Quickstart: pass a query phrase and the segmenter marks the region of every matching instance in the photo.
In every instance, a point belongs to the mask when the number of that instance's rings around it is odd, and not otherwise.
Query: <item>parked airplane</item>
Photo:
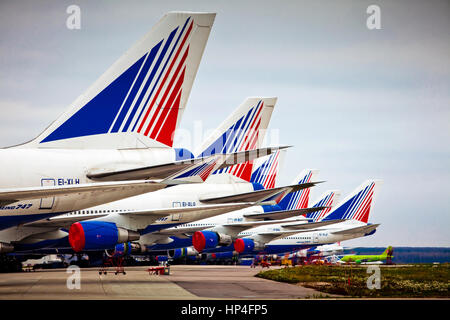
[[[209,249],[213,250],[217,245],[229,245],[229,240],[234,241],[243,230],[250,229],[256,226],[269,225],[273,225],[282,222],[286,222],[285,218],[290,217],[290,222],[299,221],[308,222],[302,215],[312,211],[326,209],[326,207],[302,208],[308,201],[309,193],[309,188],[302,188],[285,196],[283,199],[279,199],[278,204],[270,206],[266,205],[252,207],[231,212],[210,218],[197,221],[168,229],[161,230],[160,233],[171,235],[174,241],[167,245],[152,247],[152,250],[171,250],[170,255],[176,255],[180,248],[193,245],[196,252],[201,252],[205,249]],[[283,150],[280,155],[276,154],[271,155],[252,175],[252,181],[265,184],[269,181],[271,187],[278,171],[278,160],[282,156]],[[312,186],[311,182],[315,180],[314,178],[318,171],[307,169],[301,172],[299,176],[295,178],[294,183],[298,183],[297,186]],[[183,239],[183,234],[193,234],[192,241]],[[179,235],[174,238],[173,235]],[[222,239],[228,239],[224,242]]]
[[[337,261],[337,263],[346,263],[367,264],[379,264],[384,263],[382,262],[386,260],[389,261],[393,258],[393,250],[392,246],[388,246],[384,252],[380,255],[347,255],[343,256],[340,260]]]
[[[284,223],[274,224],[254,228],[241,232],[232,245],[217,247],[212,247],[202,252],[209,253],[237,252],[242,256],[252,256],[258,254],[281,254],[301,249],[307,249],[318,246],[374,234],[379,224],[368,224],[369,215],[382,180],[367,180],[336,206],[336,201],[341,193],[334,190],[326,192],[312,207],[322,206],[328,203],[328,207],[321,209],[330,212],[323,217],[322,212],[309,214],[305,220],[309,221],[309,217],[313,216],[313,222],[298,221],[290,221],[286,218]],[[172,251],[169,255],[177,255],[181,252]],[[203,251],[193,247],[198,252]],[[329,206],[333,208],[329,211]],[[185,252],[190,252],[184,248]]]
[[[294,257],[301,258],[322,257],[326,257],[332,255],[336,255],[342,253],[344,249],[341,245],[337,243],[332,243],[334,244],[331,244],[316,246],[306,249],[296,251],[287,255],[287,258],[290,259]]]
[[[375,197],[382,182],[381,180],[368,180],[363,183],[325,216],[320,221],[301,225],[297,222],[282,224],[280,228],[272,227],[272,230],[254,229],[242,232],[242,238],[236,240],[234,249],[242,254],[265,253],[282,253],[292,251],[298,249],[304,249],[323,244],[328,244],[370,235],[374,234],[379,224],[374,224],[368,223],[370,211],[373,207]],[[294,229],[298,230],[304,226],[305,230],[288,236],[277,239],[266,240],[268,234],[272,236],[274,232],[282,233],[290,229]],[[314,227],[314,224],[331,223],[330,225]]]
[[[224,162],[230,153],[224,155],[220,152],[230,152],[235,155],[246,151],[248,147],[254,150],[263,150],[259,147],[268,124],[277,98],[247,98],[220,126],[205,142],[214,141],[211,145],[204,144],[203,157],[213,159],[193,169],[188,169],[171,177],[172,181],[197,177],[206,180],[205,184],[185,185],[181,184],[151,193],[137,196],[31,223],[22,227],[0,232],[0,240],[9,235],[9,241],[14,244],[15,250],[27,250],[51,246],[68,247],[68,240],[75,251],[105,249],[120,243],[136,240],[141,236],[157,230],[170,227],[190,221],[246,207],[271,198],[290,189],[255,190],[254,185],[246,181],[246,168],[251,169],[251,161],[241,170],[234,170],[229,173],[220,171],[243,166],[239,164],[231,166]],[[219,177],[210,182],[208,176],[216,171],[225,180],[219,184]],[[153,241],[166,241],[167,237],[159,235]],[[219,147],[219,138],[224,144],[217,152],[210,146]],[[236,179],[235,183],[228,183],[230,174]],[[237,163],[234,159],[230,163]],[[228,135],[227,139],[222,138]]]
[[[0,191],[0,230],[21,224],[46,218],[151,191],[161,190],[172,183],[166,178],[191,166],[192,160],[183,162],[179,156],[180,150],[172,148],[174,132],[180,121],[215,17],[214,13],[193,13],[173,12],[166,15],[139,41],[118,60],[57,119],[36,138],[31,141],[17,146],[0,149],[0,165],[2,172]]]

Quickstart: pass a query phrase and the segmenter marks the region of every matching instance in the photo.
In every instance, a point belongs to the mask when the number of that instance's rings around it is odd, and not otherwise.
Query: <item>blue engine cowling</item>
[[[205,249],[210,249],[214,248],[218,246],[223,246],[230,245],[232,242],[231,236],[211,231],[196,231],[192,238],[192,243],[195,249],[199,252],[203,251]]]
[[[252,239],[243,238],[239,238],[234,241],[234,249],[239,253],[250,253],[254,251],[259,251],[263,249],[265,245],[263,245],[258,242],[256,242]]]
[[[194,256],[195,257],[199,255],[199,252],[194,249],[195,248],[189,247],[182,248],[172,249],[167,251],[168,255],[168,257],[172,259],[176,259],[184,257],[190,257]]]
[[[145,252],[146,250],[145,246],[141,246],[139,243],[127,242],[125,243],[121,243],[116,245],[114,249],[110,250],[106,250],[106,254],[111,257],[124,257],[132,254],[136,254]]]
[[[69,230],[69,242],[73,250],[77,252],[84,250],[97,250],[110,249],[118,244],[130,241],[139,240],[140,235],[137,232],[118,227],[114,224],[116,223],[99,221],[84,221],[72,224]]]

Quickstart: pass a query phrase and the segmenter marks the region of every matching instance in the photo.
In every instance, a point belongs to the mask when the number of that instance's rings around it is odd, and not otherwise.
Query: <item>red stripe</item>
[[[370,204],[372,197],[373,192],[372,192],[374,185],[372,185],[372,186],[368,192],[365,199],[363,201],[358,209],[354,214],[353,216],[353,220],[359,220],[361,214],[366,207],[368,202]]]
[[[367,223],[368,217],[368,213],[370,210],[371,202],[372,198],[372,194],[370,194],[370,200],[366,202],[359,215],[357,219],[355,219],[355,220]]]
[[[331,210],[331,208],[328,208],[324,209],[320,212],[318,217],[317,220],[318,220]],[[325,205],[326,206],[330,206],[332,202],[332,200],[334,196],[334,194],[333,194]]]
[[[248,150],[247,147],[248,145],[244,148],[245,143],[251,134],[253,135],[258,132],[261,119],[258,120],[260,121],[257,121],[261,112],[263,108],[263,103],[262,103],[249,129],[247,130],[245,138],[241,145],[240,150],[238,151]],[[252,130],[254,126],[255,126],[255,128],[256,129]],[[255,125],[255,123],[257,123],[256,126]]]
[[[372,199],[373,192],[369,191],[370,192],[368,195],[368,196],[363,203],[363,204],[358,211],[358,214],[352,219],[356,220],[361,221],[361,218],[367,213],[366,211],[367,207],[370,207]]]
[[[361,203],[360,206],[353,215],[353,219],[356,220],[360,216],[363,209],[366,205],[367,201],[369,201],[371,200],[370,196],[374,186],[373,184],[367,193],[365,197]]]
[[[168,95],[170,91],[173,87],[174,83],[177,78],[187,56],[189,50],[189,46],[185,52],[179,64],[168,85],[163,95],[157,110],[156,110],[151,119],[144,133],[147,136],[152,126],[158,115],[159,115],[159,119],[158,120],[161,118],[163,113],[167,115],[168,110],[164,110],[165,107],[171,107],[170,106],[170,104],[167,106],[165,104]],[[157,130],[160,128],[157,124],[153,130]],[[154,135],[152,131],[152,133],[152,138],[155,138],[153,137]],[[156,100],[157,96],[155,96]],[[173,96],[173,91],[172,94]]]
[[[261,119],[260,119],[257,125],[258,127],[254,132],[255,133],[251,140],[248,143],[245,149],[246,150],[254,149],[256,147],[258,140],[259,134],[259,126],[261,121]]]
[[[277,173],[278,172],[274,172],[270,174],[266,189],[272,189],[275,185],[275,181]],[[278,160],[277,158],[274,164],[273,163],[273,168],[278,168]]]
[[[158,136],[157,142],[158,141],[168,146],[172,147],[176,126],[177,121],[180,102],[182,90],[180,89],[174,104],[170,110],[170,112],[168,116],[165,124],[164,127]]]
[[[184,76],[185,70],[184,68],[176,84],[172,91],[166,104],[165,105],[161,104],[161,115],[158,119],[154,127],[150,137],[155,140],[156,135],[158,131],[157,131],[162,125],[165,119],[165,114],[166,116],[170,109],[171,111],[171,107],[174,102],[174,100],[179,92],[181,88],[181,86],[184,80]],[[145,136],[148,136],[148,134],[152,126],[152,123],[155,119],[155,115],[152,120],[149,124],[144,133]],[[166,128],[162,128],[163,132]]]
[[[277,158],[278,156],[276,155],[274,160],[271,166],[268,174],[268,178],[266,179],[266,183],[270,185],[271,185],[274,180],[276,175],[275,173],[277,166]]]
[[[193,23],[193,21],[192,21],[184,37],[182,42],[179,47],[170,65],[168,70],[161,83],[150,105],[147,110],[145,115],[139,126],[138,131],[140,133],[143,126],[146,121],[149,114],[160,92],[164,86],[165,82],[166,81],[169,74],[183,46],[192,29]]]
[[[206,179],[214,168],[216,164],[215,160],[211,165],[208,166],[200,176],[204,182]]]

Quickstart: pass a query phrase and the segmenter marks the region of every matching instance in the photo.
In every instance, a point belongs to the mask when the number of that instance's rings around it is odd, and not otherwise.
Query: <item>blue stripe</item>
[[[142,79],[139,79],[139,83],[135,86],[136,92],[133,96],[133,99],[129,99],[131,104],[134,99],[134,98],[137,94],[141,85],[145,78],[151,65],[152,65],[162,43],[162,41],[152,48],[146,61],[140,77],[142,76]],[[135,114],[146,91],[142,90],[130,114],[122,131],[122,132],[126,132],[128,129],[130,124],[133,119]],[[120,126],[116,129],[118,130]]]
[[[187,25],[189,20],[190,20],[190,16],[186,21],[170,53],[153,87],[144,105],[144,107],[141,111],[137,121],[136,122],[133,127],[132,131],[134,131],[137,123],[138,123],[141,117],[143,111],[153,93],[153,92],[158,84],[161,77],[167,65],[170,60],[173,53]],[[167,52],[168,47],[172,41],[175,34],[178,29],[178,26],[170,35],[168,39],[168,43],[166,43],[166,45],[163,50],[165,56],[166,50]],[[157,63],[159,67],[159,65],[162,59],[162,57]],[[157,70],[157,67],[154,69]]]
[[[155,65],[147,82],[143,91],[143,93],[147,92],[148,87],[152,81],[168,49],[173,39],[178,28],[178,27],[172,31],[168,38],[166,43],[163,48]],[[160,73],[157,80],[156,81],[141,110],[136,122],[135,123],[132,130],[130,131],[134,131],[137,124],[140,122],[143,112],[146,108],[146,106],[153,93],[153,92],[157,85],[167,63],[167,60],[166,63]],[[142,99],[143,97],[145,95],[142,95]],[[162,42],[161,40],[160,45]]]
[[[141,84],[144,79],[146,74],[149,67],[148,62],[148,53],[147,55],[147,59],[144,63],[144,65],[140,71],[138,77],[135,82],[131,91],[126,99],[125,103],[124,103],[122,108],[119,112],[119,115],[114,124],[113,128],[110,132],[117,132],[121,125],[123,120],[127,113],[136,94]]]
[[[108,133],[111,126],[119,111],[132,83],[133,83],[146,55],[144,55],[93,98],[62,124],[41,141],[41,143],[57,140],[73,138],[77,137]]]
[[[245,138],[248,134],[247,130],[248,130],[256,113],[257,108],[253,107],[247,114],[243,122],[241,127],[238,131],[234,142],[233,149],[234,151],[238,151],[237,150],[242,143]],[[259,102],[258,105],[259,107]],[[239,138],[239,143],[238,141]]]
[[[0,230],[3,230],[17,225],[31,222],[49,218],[64,214],[68,212],[57,212],[55,213],[35,214],[21,215],[17,215],[11,216],[13,215],[5,216],[0,216]]]

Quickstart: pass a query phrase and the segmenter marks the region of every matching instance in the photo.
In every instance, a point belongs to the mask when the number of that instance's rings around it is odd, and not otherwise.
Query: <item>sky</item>
[[[450,3],[446,1],[314,1],[76,1],[66,1],[0,1],[0,147],[8,146],[27,141],[35,137],[56,118],[116,60],[151,28],[166,12],[179,10],[213,12],[217,14],[181,124],[181,129],[193,132],[200,127],[204,131],[216,128],[247,96],[277,96],[278,100],[270,125],[268,144],[291,145],[277,185],[289,184],[303,168],[320,169],[319,179],[327,181],[311,191],[312,200],[328,189],[340,189],[344,197],[368,178],[385,180],[371,212],[370,222],[382,224],[373,236],[342,242],[346,246],[450,246],[450,240],[450,32]],[[78,31],[66,28],[67,6],[77,4],[81,10],[81,27]],[[380,7],[381,29],[369,30],[366,22],[370,15],[366,10],[372,4]]]

